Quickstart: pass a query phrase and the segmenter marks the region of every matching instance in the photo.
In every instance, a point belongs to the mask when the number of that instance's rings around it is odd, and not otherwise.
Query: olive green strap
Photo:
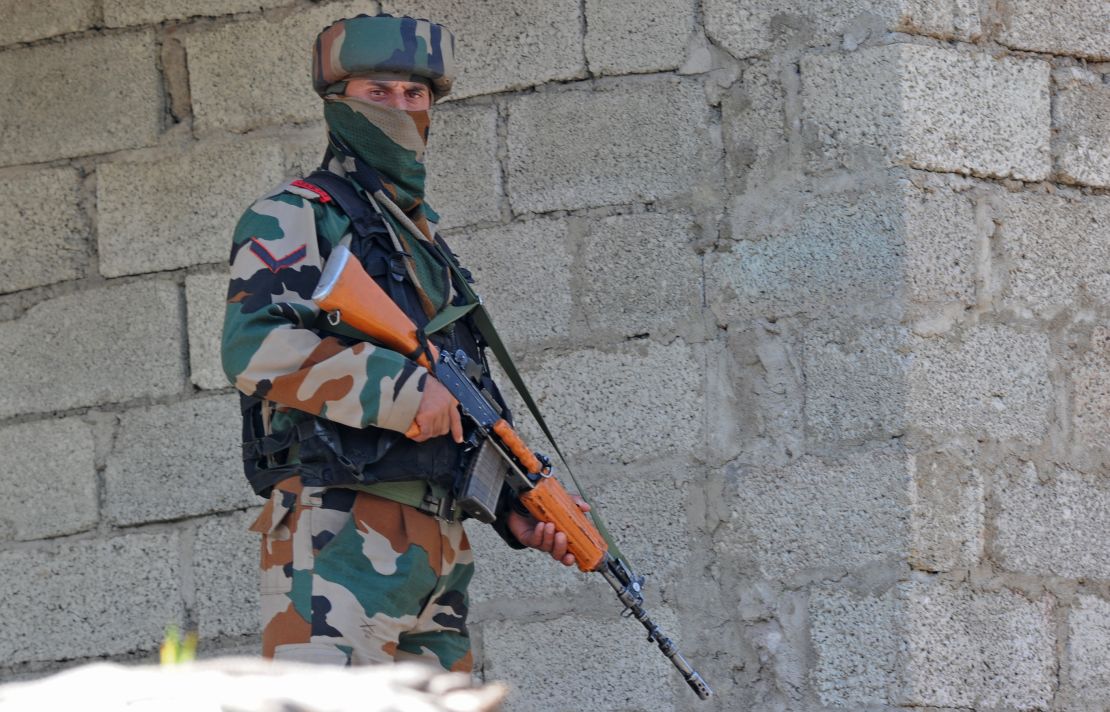
[[[479,302],[476,301],[471,303],[460,305],[450,305],[441,310],[423,329],[424,333],[428,335],[436,333],[457,321],[470,313],[479,306]]]

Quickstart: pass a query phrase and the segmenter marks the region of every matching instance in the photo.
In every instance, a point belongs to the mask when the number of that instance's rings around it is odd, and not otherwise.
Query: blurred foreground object
[[[193,662],[196,658],[198,635],[196,631],[190,631],[182,637],[179,629],[171,624],[168,628],[160,650],[160,662],[163,666]]]
[[[108,663],[87,665],[34,681],[0,686],[0,711],[80,709],[84,712],[223,712],[231,709],[237,712],[422,712],[492,712],[498,709],[508,690],[498,683],[475,688],[467,674],[445,672],[419,663],[352,668],[274,662],[251,658],[223,658],[192,664],[165,666],[125,666]]]

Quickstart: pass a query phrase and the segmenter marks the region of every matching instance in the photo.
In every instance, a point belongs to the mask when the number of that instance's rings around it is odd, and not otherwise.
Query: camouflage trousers
[[[263,656],[275,659],[355,665],[406,660],[424,660],[448,670],[470,672],[472,660],[466,622],[468,609],[467,586],[473,573],[473,555],[461,523],[441,521],[414,508],[363,492],[339,488],[304,487],[296,477],[280,482],[251,529],[262,534],[261,589]]]

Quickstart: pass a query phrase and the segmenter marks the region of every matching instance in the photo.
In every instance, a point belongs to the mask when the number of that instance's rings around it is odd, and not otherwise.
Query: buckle
[[[456,502],[455,498],[450,495],[441,498],[437,498],[431,495],[430,490],[425,493],[424,499],[419,509],[441,520],[451,522],[458,521],[455,514]]]
[[[405,259],[412,256],[408,253],[403,251],[398,251],[390,254],[388,258],[389,271],[393,279],[397,281],[404,281],[407,276],[407,272],[405,264]]]
[[[448,496],[441,499],[439,508],[435,516],[439,519],[452,522],[456,520],[455,512],[456,506],[455,498]]]

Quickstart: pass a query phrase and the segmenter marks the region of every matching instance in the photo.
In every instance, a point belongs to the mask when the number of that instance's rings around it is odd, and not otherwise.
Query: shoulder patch
[[[307,252],[306,246],[302,245],[297,249],[282,257],[277,257],[271,253],[257,237],[251,237],[249,250],[269,268],[271,272],[276,273],[283,269],[289,268],[306,258]]]
[[[282,188],[286,191],[307,199],[324,203],[329,203],[333,202],[332,197],[324,190],[302,179],[296,179],[285,184]]]

